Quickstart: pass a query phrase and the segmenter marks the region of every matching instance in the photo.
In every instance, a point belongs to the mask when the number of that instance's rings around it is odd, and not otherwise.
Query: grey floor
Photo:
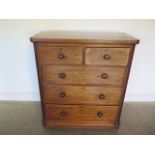
[[[121,117],[121,121],[120,128],[116,130],[112,129],[111,130],[99,129],[47,129],[42,126],[41,119],[41,108],[39,103],[37,102],[6,102],[1,101],[0,104],[0,134],[3,135],[22,135],[46,135],[44,134],[51,135],[100,135],[104,134],[111,135],[119,135],[130,134],[128,135],[137,134],[142,134],[146,135],[151,134],[155,134],[155,103],[149,103],[151,102],[145,103],[132,103],[134,102],[124,104],[122,113]]]

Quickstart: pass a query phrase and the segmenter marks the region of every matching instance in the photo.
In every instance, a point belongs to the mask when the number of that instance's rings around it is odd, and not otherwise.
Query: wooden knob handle
[[[97,116],[100,117],[102,117],[103,116],[103,112],[99,111],[98,113],[97,111]]]
[[[60,59],[64,59],[65,57],[66,56],[62,53],[59,53],[58,58]]]
[[[109,76],[105,73],[101,74],[101,76],[102,79],[107,79],[108,77]]]
[[[105,99],[105,95],[104,94],[100,94],[99,97],[101,99]]]
[[[65,97],[66,96],[65,92],[61,92],[60,95],[60,97]]]
[[[106,60],[108,60],[112,57],[110,55],[106,54],[102,57]]]
[[[66,77],[65,73],[60,73],[59,76],[61,79],[65,78]]]
[[[59,113],[61,114],[60,115],[63,117],[65,117],[67,114],[67,112],[63,111]]]

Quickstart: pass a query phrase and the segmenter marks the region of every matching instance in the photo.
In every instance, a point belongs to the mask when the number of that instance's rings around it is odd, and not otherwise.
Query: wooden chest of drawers
[[[122,107],[127,84],[130,69],[135,46],[140,41],[135,38],[123,33],[79,32],[41,32],[41,33],[30,38],[33,43],[35,51],[38,73],[40,90],[43,116],[43,124],[47,127],[59,127],[102,128],[119,128],[119,121]]]

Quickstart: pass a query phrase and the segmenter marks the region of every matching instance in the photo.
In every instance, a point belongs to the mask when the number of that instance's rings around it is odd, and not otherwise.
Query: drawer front
[[[122,86],[125,68],[121,68],[113,67],[115,68],[109,67],[96,67],[78,66],[74,67],[68,66],[56,66],[46,65],[42,67],[43,71],[43,81],[45,85],[48,84],[88,84],[109,85]]]
[[[116,116],[118,111],[118,107],[116,106],[89,106],[71,105],[51,105],[47,104],[45,107],[46,112],[45,115],[46,119],[49,120],[53,121],[53,123],[61,123],[59,122],[66,123],[72,123],[72,122],[76,123],[80,122],[78,123],[114,123],[116,119]]]
[[[91,65],[101,65],[114,66],[118,65],[119,66],[123,66],[127,65],[130,51],[130,48],[87,48],[86,51],[86,55],[85,60],[86,64]]]
[[[94,87],[90,86],[85,87],[79,86],[54,86],[50,87],[45,87],[44,89],[43,102],[45,103],[64,104],[81,104],[104,105],[118,105],[121,94],[121,88],[107,87]]]
[[[79,47],[53,47],[40,46],[37,48],[38,54],[38,58],[40,63],[43,64],[82,64],[82,54],[83,48]]]

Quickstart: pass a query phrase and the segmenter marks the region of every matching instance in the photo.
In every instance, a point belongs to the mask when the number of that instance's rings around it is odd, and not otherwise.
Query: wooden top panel
[[[43,31],[45,32],[40,32],[40,33],[31,37],[30,40],[33,42],[41,42],[58,43],[82,43],[86,44],[93,43],[118,44],[138,44],[139,42],[139,40],[138,39],[131,36],[125,33],[111,32],[90,32],[72,31]]]

